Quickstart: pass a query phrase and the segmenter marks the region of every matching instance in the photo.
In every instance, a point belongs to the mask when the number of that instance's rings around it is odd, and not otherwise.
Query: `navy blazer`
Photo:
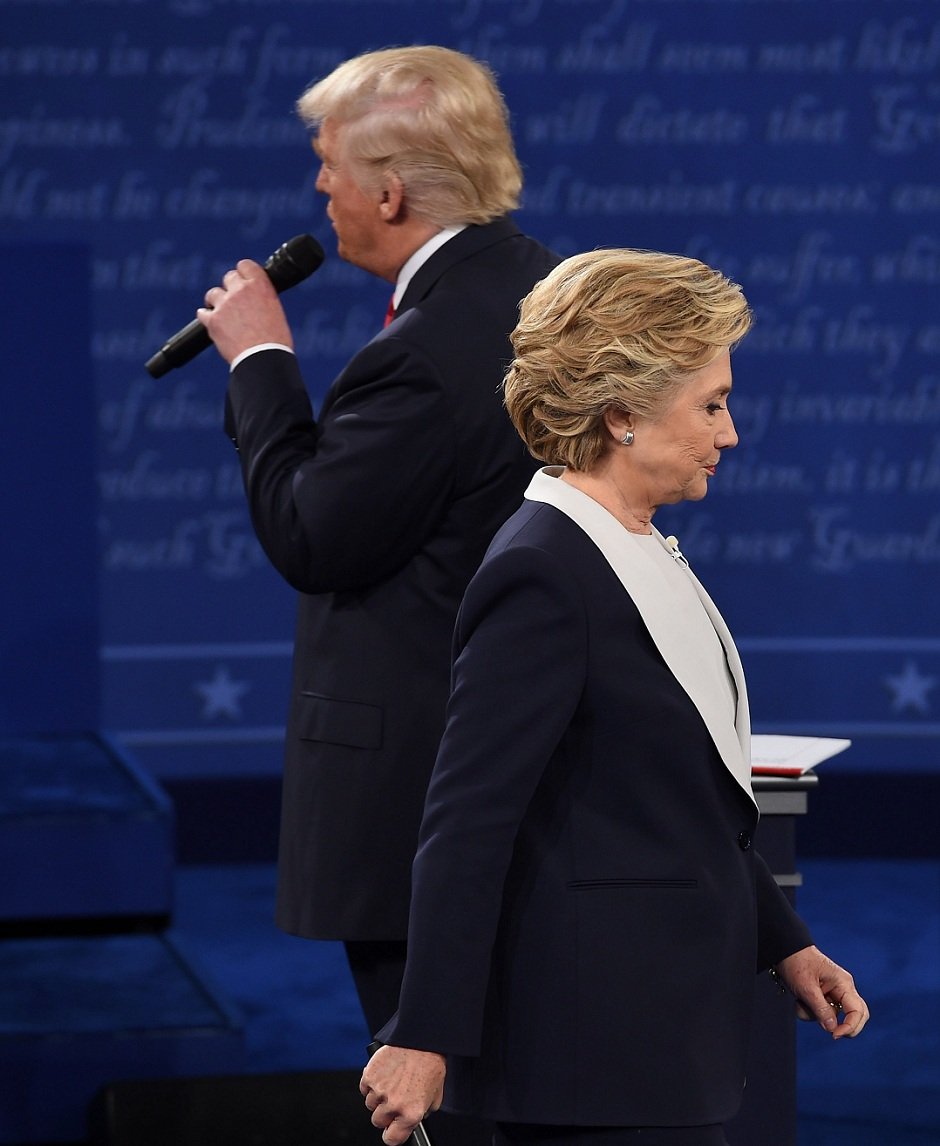
[[[750,842],[758,818],[755,804],[723,759],[700,711],[668,665],[636,603],[590,536],[555,506],[528,501],[500,531],[468,589],[459,615],[448,722],[430,786],[415,866],[409,954],[398,1016],[380,1033],[383,1041],[449,1054],[445,1106],[499,1120],[591,1125],[698,1125],[724,1122],[736,1112],[742,1093],[755,972],[812,942]]]
[[[274,566],[300,592],[284,775],[277,917],[283,929],[312,938],[405,939],[411,875],[425,791],[443,727],[453,628],[461,596],[494,533],[519,504],[533,467],[502,406],[500,384],[511,355],[509,340],[522,298],[559,260],[506,219],[462,231],[431,256],[410,281],[394,322],[357,353],[332,385],[316,421],[294,356],[279,350],[249,355],[231,374],[226,425],[237,445],[255,531]]]

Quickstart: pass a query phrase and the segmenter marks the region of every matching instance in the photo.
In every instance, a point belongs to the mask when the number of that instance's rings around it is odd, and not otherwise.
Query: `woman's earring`
[[[634,439],[634,432],[631,430],[627,430],[623,437],[620,440],[622,445],[629,446],[633,443]]]

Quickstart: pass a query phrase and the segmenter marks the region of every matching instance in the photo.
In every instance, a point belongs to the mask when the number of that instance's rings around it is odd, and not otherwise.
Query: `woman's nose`
[[[739,439],[730,411],[727,416],[727,424],[722,430],[718,444],[720,448],[732,448],[738,444]]]

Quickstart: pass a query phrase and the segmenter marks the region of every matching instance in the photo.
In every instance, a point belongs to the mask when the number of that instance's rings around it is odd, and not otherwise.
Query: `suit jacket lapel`
[[[594,542],[634,601],[652,638],[668,666],[699,711],[726,767],[750,799],[754,801],[750,778],[750,736],[748,702],[742,665],[729,630],[707,593],[689,570],[692,582],[721,641],[737,693],[735,726],[730,725],[725,714],[714,700],[709,684],[688,660],[687,638],[677,614],[662,591],[661,577],[655,566],[612,515],[597,502],[557,478],[561,468],[548,467],[535,475],[525,495],[527,499],[551,504],[574,521]]]
[[[748,788],[750,788],[750,728],[749,707],[743,666],[731,633],[716,606],[690,568],[688,574],[721,640],[738,695],[735,726],[737,735],[744,758],[748,763]]]
[[[456,264],[497,242],[521,234],[518,227],[510,218],[506,217],[483,225],[471,225],[461,231],[431,255],[429,259],[417,269],[400,302],[395,314],[400,314],[419,303],[429,292],[441,276]]]

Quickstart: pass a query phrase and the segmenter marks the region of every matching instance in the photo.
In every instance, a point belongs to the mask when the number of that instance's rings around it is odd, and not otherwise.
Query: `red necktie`
[[[386,313],[384,323],[384,327],[386,327],[391,323],[395,316],[394,297],[389,300],[388,307]]]

